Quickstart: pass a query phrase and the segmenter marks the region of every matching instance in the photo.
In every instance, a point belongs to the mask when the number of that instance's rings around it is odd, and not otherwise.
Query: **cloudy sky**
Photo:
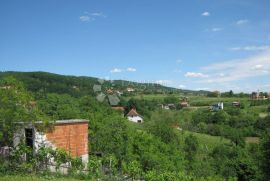
[[[72,0],[0,0],[0,71],[14,70],[19,71],[45,71],[68,75],[81,75],[112,79],[124,79],[142,82],[155,82],[170,86],[186,89],[200,90],[217,90],[226,91],[230,90],[247,92],[259,90],[264,91],[270,91],[270,0],[190,0],[186,1],[176,0],[165,1],[161,0]]]

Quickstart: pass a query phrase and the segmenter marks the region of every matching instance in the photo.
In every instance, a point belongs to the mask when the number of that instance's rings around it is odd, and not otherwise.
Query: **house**
[[[52,128],[44,132],[40,131],[38,127],[42,123],[31,124],[24,126],[16,132],[13,141],[14,147],[18,146],[22,141],[28,146],[34,150],[34,153],[38,151],[42,147],[50,147],[53,149],[62,149],[66,151],[69,156],[81,158],[82,161],[86,166],[88,162],[88,120],[79,120],[75,119],[73,120],[61,120],[57,121],[53,124]],[[56,172],[56,167],[53,159],[50,160],[49,168],[52,172]],[[67,174],[67,167],[69,163],[61,166],[64,168],[59,171]]]
[[[109,89],[106,91],[108,95],[111,95],[115,92],[111,89]]]
[[[133,88],[129,87],[127,88],[127,92],[134,92],[135,90]]]
[[[162,109],[169,110],[170,109],[168,105],[166,105],[162,104],[161,107]]]
[[[214,104],[209,108],[213,111],[217,111],[225,109],[224,108],[224,103],[222,102],[220,102],[216,104]]]
[[[123,94],[123,92],[121,92],[118,90],[117,89],[116,93],[118,96],[122,96]]]
[[[262,95],[261,96],[259,91],[257,92],[252,92],[251,97],[250,95],[251,100],[267,100],[269,96],[267,95],[268,96]]]
[[[260,97],[259,92],[252,92],[251,96],[251,100],[258,100]]]
[[[162,104],[161,107],[163,109],[169,110],[176,109],[176,108],[175,104]]]
[[[240,107],[241,105],[241,103],[236,101],[234,102],[232,102],[232,106],[236,107]]]
[[[143,117],[139,114],[137,113],[136,108],[132,108],[128,114],[126,116],[130,122],[131,121],[137,123],[143,123]]]
[[[180,104],[182,108],[187,107],[189,107],[189,103],[185,101],[181,102]]]

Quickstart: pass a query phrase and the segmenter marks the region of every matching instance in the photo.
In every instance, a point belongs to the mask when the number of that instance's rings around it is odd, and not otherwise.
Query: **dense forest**
[[[97,101],[93,86],[100,83],[97,78],[64,76],[41,72],[30,73],[10,72],[2,72],[0,76],[0,146],[12,146],[13,133],[18,129],[17,121],[30,122],[43,121],[42,129],[46,129],[51,126],[53,120],[72,119],[78,118],[89,120],[89,153],[90,157],[88,167],[91,171],[87,173],[83,172],[78,160],[71,158],[67,158],[65,154],[48,150],[42,150],[26,164],[20,157],[29,150],[23,145],[12,154],[9,159],[0,158],[0,174],[16,174],[31,173],[40,174],[36,165],[41,161],[45,154],[55,154],[60,162],[65,162],[70,159],[75,168],[70,173],[70,177],[81,179],[104,180],[144,180],[163,181],[185,180],[218,181],[228,180],[251,181],[265,181],[270,179],[269,171],[270,167],[270,104],[269,100],[258,102],[249,101],[246,95],[241,96],[230,94],[223,94],[224,97],[243,98],[242,105],[238,108],[232,107],[227,98],[221,98],[225,103],[225,109],[213,113],[207,108],[186,109],[179,106],[172,110],[163,110],[157,105],[171,103],[178,104],[179,99],[176,95],[194,94],[195,98],[191,103],[195,106],[208,104],[214,102],[211,98],[206,101],[198,101],[197,95],[208,94],[210,92],[202,92],[179,90],[165,87],[155,84],[148,85],[136,84],[131,86],[139,92],[124,95],[118,105],[125,107],[125,113],[134,107],[144,116],[145,122],[141,124],[136,124],[128,121],[120,112],[113,110],[107,101],[101,102]],[[118,81],[110,82],[106,80],[102,89],[106,90],[113,88],[123,92],[131,85],[127,82]],[[147,99],[143,96],[149,94],[165,94],[163,99]],[[249,137],[258,138],[258,141],[252,142],[247,141]]]

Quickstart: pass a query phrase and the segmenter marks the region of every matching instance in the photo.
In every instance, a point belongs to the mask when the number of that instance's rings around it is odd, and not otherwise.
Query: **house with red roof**
[[[137,112],[136,108],[132,108],[128,114],[126,116],[128,120],[136,123],[143,123],[143,116],[142,116]]]

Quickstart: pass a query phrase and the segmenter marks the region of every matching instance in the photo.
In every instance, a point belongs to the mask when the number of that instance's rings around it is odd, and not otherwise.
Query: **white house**
[[[134,92],[136,90],[130,87],[128,87],[127,90],[127,92]]]
[[[212,105],[211,108],[212,111],[217,111],[225,109],[224,108],[224,103],[222,102],[218,102],[220,103],[214,104]]]
[[[143,117],[137,113],[136,109],[134,108],[130,110],[130,111],[126,116],[130,122],[131,121],[137,123],[142,123],[143,121]]]

